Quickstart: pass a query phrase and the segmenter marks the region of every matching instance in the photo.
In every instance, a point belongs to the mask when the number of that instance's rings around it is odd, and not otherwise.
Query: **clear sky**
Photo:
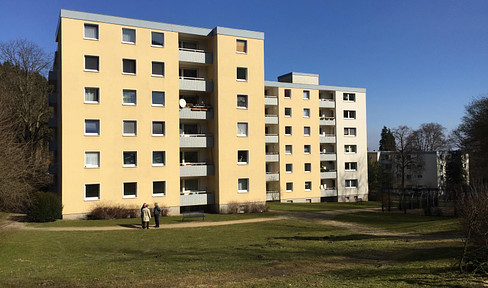
[[[0,41],[25,38],[37,43],[50,54],[55,51],[55,34],[60,8],[169,23],[209,28],[220,26],[265,32],[265,80],[276,80],[277,76],[293,71],[320,74],[320,84],[367,88],[368,149],[377,149],[380,132],[383,126],[393,128],[403,124],[416,129],[421,123],[436,122],[451,130],[459,124],[466,105],[475,97],[488,94],[488,0],[336,0],[332,1],[286,0],[277,1],[255,0],[238,1],[226,0],[189,1],[185,0],[168,1],[88,0],[0,0]]]

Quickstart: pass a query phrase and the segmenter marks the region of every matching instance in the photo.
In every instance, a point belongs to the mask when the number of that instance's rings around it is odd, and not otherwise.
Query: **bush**
[[[128,207],[120,205],[99,205],[91,211],[89,215],[89,219],[98,219],[105,220],[112,219],[135,218],[139,216],[138,213],[140,213],[138,209],[134,207]]]
[[[57,219],[61,219],[62,215],[62,206],[61,202],[56,194],[49,192],[37,192],[32,199],[31,204],[28,210],[27,217],[29,221],[34,222],[51,222]]]
[[[234,202],[232,202],[228,204],[228,208],[227,213],[232,214],[236,214],[243,213],[247,214],[254,213],[262,213],[267,212],[269,208],[267,204],[258,202],[254,202],[242,203],[242,204]]]

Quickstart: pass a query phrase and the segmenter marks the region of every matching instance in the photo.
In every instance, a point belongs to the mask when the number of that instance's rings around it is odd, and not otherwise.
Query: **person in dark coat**
[[[145,228],[145,224],[143,214],[143,209],[145,208],[146,204],[147,203],[143,203],[142,207],[141,208],[141,220],[142,224],[141,225],[143,230]]]
[[[153,208],[153,213],[155,221],[155,228],[159,228],[159,218],[161,213],[161,209],[158,205],[158,203],[155,203],[154,210]]]

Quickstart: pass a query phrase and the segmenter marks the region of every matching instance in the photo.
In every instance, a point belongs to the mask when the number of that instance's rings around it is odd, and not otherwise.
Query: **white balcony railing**
[[[327,134],[323,133],[325,134],[320,134],[320,143],[335,143],[336,141],[336,135],[334,134]]]
[[[213,147],[213,137],[209,135],[205,134],[180,134],[180,147],[185,148],[202,148]]]
[[[279,172],[266,172],[266,181],[279,181]]]
[[[278,105],[278,100],[277,96],[265,96],[265,105],[270,105],[274,106]]]
[[[180,163],[180,177],[193,177],[206,176],[210,176],[214,175],[214,166],[206,163],[204,162],[187,162],[183,163]]]
[[[320,153],[320,160],[323,161],[336,161],[337,159],[337,154],[334,152],[328,152],[324,153]]]
[[[213,60],[212,53],[210,53],[200,49],[195,49],[179,48],[179,61],[182,62],[196,63],[203,64],[212,64]]]
[[[319,99],[319,108],[335,108],[335,101],[331,99]]]
[[[190,206],[205,205],[209,205],[214,204],[214,194],[204,190],[188,190],[184,191],[180,191],[180,206]]]
[[[195,77],[188,77],[180,76],[179,79],[179,90],[195,91],[208,92],[212,92],[213,90],[213,82],[209,81],[208,80],[207,82],[205,78]]]
[[[200,106],[195,106],[191,107],[187,107],[180,109],[179,114],[179,118],[182,119],[189,119],[206,120],[213,119],[213,111],[212,107],[206,106],[198,107]]]

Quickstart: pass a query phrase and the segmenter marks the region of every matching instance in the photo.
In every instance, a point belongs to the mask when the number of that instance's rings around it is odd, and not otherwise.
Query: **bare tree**
[[[409,141],[413,145],[413,149],[419,151],[430,151],[449,150],[450,147],[444,132],[447,129],[441,125],[437,123],[425,123],[421,124],[420,128],[411,132],[409,136]]]
[[[16,40],[12,40],[8,42],[0,42],[0,61],[4,63],[7,62],[18,68],[26,73],[38,73],[41,75],[46,76],[51,63],[51,61],[45,52],[36,44],[26,39],[18,39]]]

